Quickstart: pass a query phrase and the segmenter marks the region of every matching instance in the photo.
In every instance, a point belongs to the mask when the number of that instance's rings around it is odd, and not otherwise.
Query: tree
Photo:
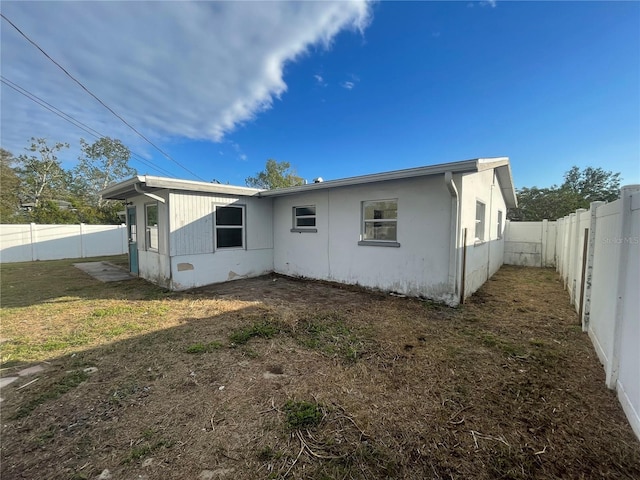
[[[580,208],[589,208],[591,201],[613,201],[619,197],[620,187],[620,173],[615,173],[598,168],[587,167],[582,171],[574,165],[564,176],[564,183],[560,186],[554,185],[548,188],[526,187],[518,190],[517,194],[518,202],[518,208],[509,210],[508,219],[515,221],[539,221],[544,219],[555,220],[571,213]]]
[[[84,139],[80,140],[83,156],[79,157],[80,162],[74,171],[74,176],[77,193],[86,200],[89,204],[100,207],[104,206],[106,202],[100,197],[99,192],[112,184],[136,174],[136,170],[128,166],[128,162],[130,158],[130,150],[119,140],[107,137],[103,137],[90,145]]]
[[[13,165],[16,160],[11,152],[4,149],[0,148],[0,223],[12,223],[19,220],[18,215],[20,208],[20,200],[18,194],[20,184],[20,180],[13,169]]]
[[[58,142],[51,146],[47,145],[47,139],[31,137],[31,146],[25,149],[39,155],[20,155],[17,160],[18,166],[16,172],[20,182],[20,197],[23,203],[33,203],[36,207],[44,199],[54,199],[58,197],[67,197],[70,176],[62,167],[56,154],[64,148],[69,148],[69,144]]]
[[[613,201],[619,198],[620,192],[620,173],[615,173],[598,168],[587,167],[582,172],[577,166],[573,166],[564,176],[564,182],[560,188],[574,195],[578,203],[578,208],[589,208],[590,203],[594,201]]]
[[[297,176],[295,170],[290,168],[290,163],[285,161],[279,162],[273,159],[267,159],[265,170],[257,173],[255,177],[248,177],[245,181],[247,186],[255,188],[268,189],[274,189],[303,185],[305,180]]]
[[[55,201],[49,200],[43,200],[28,213],[29,221],[38,224],[75,224],[80,222],[77,215],[73,210],[66,208],[61,208]]]

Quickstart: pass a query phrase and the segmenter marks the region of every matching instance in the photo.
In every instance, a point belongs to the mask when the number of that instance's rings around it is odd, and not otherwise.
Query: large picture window
[[[145,205],[146,236],[146,249],[151,250],[158,251],[158,207],[157,203]]]
[[[245,214],[243,206],[217,206],[215,212],[215,237],[217,249],[226,248],[244,248],[244,242],[245,236],[244,232],[245,224]]]
[[[384,200],[366,201],[362,202],[362,228],[361,237],[363,242],[377,242],[384,243],[391,242],[395,244],[397,241],[397,199],[391,199],[389,200]]]
[[[305,231],[310,232],[317,232],[316,225],[316,205],[309,205],[307,206],[297,206],[293,207],[293,224],[292,231],[297,232]]]

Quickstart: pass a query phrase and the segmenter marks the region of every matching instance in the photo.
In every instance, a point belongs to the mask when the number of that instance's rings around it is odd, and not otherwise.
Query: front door
[[[138,274],[138,261],[137,238],[136,208],[135,206],[127,207],[127,217],[128,239],[129,261],[129,270],[131,273]]]

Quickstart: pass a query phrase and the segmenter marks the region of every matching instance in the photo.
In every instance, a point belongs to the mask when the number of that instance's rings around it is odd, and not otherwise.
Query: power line
[[[23,32],[10,20],[1,12],[0,16],[6,21],[21,35],[44,55],[48,59],[64,72],[67,76],[80,86],[83,90],[91,96],[116,117],[139,136],[152,146],[164,156],[198,179],[205,181],[202,177],[193,172],[176,160],[152,142],[144,135],[141,133],[121,116],[108,106],[71,74],[67,70],[51,57],[34,41]]]
[[[14,82],[1,75],[0,76],[0,82],[46,109],[68,122],[92,136],[96,138],[102,138],[106,136],[87,125],[62,111]],[[149,162],[143,157],[135,152],[130,151],[131,155],[140,163],[156,171],[172,177],[170,172]]]

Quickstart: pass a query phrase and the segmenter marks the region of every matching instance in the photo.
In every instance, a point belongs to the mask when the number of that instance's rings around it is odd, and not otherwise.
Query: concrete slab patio
[[[102,282],[112,282],[128,280],[135,278],[137,278],[125,270],[109,262],[103,261],[98,262],[93,262],[73,263],[74,266]]]

